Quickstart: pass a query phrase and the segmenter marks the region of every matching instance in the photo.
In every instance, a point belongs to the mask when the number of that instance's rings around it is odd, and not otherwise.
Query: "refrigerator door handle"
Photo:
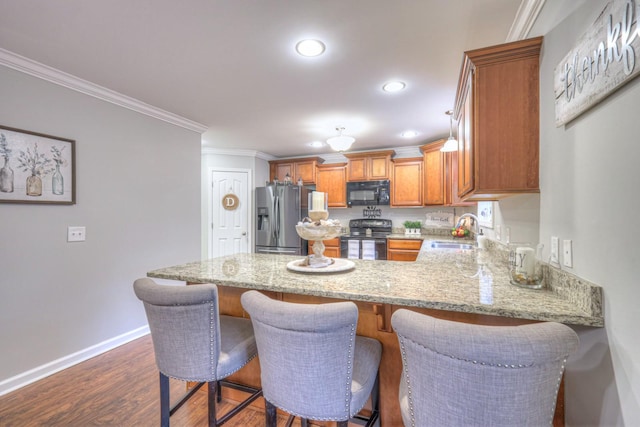
[[[257,250],[258,253],[266,253],[285,254],[297,254],[297,251],[295,250],[282,250],[272,249],[274,250],[266,249],[262,249],[262,248]]]
[[[279,239],[280,223],[280,204],[279,197],[276,195],[274,199],[274,216],[275,218],[273,230],[274,234],[273,233],[276,243]]]

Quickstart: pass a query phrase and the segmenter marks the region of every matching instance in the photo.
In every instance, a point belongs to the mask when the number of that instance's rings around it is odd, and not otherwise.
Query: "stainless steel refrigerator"
[[[274,184],[256,188],[256,226],[255,253],[302,255],[307,255],[307,242],[298,236],[295,227],[300,220],[308,215],[308,189],[302,186],[292,185]]]

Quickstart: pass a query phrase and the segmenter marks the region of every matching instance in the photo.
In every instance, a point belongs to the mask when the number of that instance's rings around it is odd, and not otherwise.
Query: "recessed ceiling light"
[[[418,132],[411,130],[407,130],[401,134],[402,137],[407,138],[413,138],[417,136],[418,134]]]
[[[320,141],[313,141],[306,144],[308,145],[315,148],[319,148],[325,145],[324,142]]]
[[[320,55],[325,51],[325,45],[321,41],[312,39],[302,40],[296,44],[296,50],[300,55],[308,57],[312,57]]]
[[[405,82],[397,81],[386,82],[382,87],[384,91],[389,92],[397,92],[403,90],[406,86]]]

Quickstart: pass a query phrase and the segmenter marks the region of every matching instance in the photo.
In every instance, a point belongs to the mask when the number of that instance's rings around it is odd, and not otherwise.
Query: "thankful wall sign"
[[[555,69],[554,82],[556,121],[557,126],[564,125],[598,103],[640,74],[640,65],[635,64],[639,60],[640,40],[640,28],[637,21],[640,11],[640,2],[635,0],[611,0],[605,7],[592,26],[579,40],[574,48],[570,50]]]

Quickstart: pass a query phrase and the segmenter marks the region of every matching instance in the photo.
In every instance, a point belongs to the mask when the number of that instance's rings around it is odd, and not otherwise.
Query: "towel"
[[[363,240],[362,243],[362,259],[371,260],[375,260],[376,258],[375,247],[375,241],[373,240]]]
[[[360,241],[358,240],[348,240],[348,258],[351,259],[356,259],[360,258]]]

